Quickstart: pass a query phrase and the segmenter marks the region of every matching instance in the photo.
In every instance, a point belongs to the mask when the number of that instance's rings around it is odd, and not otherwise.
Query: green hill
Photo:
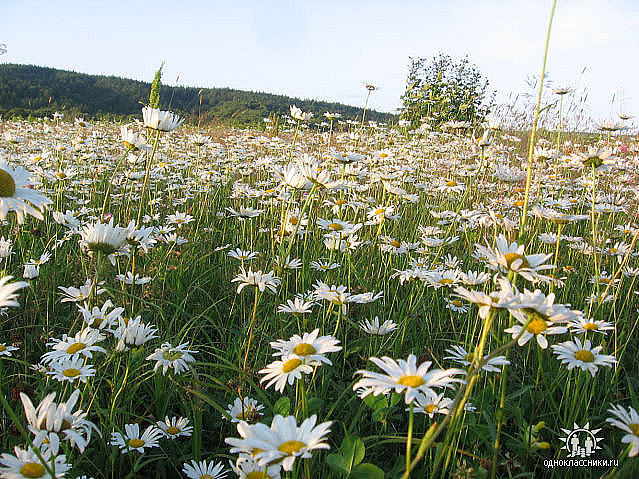
[[[23,117],[49,115],[56,111],[64,112],[68,115],[80,115],[103,118],[139,117],[141,108],[140,102],[147,103],[151,84],[113,76],[93,75],[30,65],[0,64],[0,112],[4,117],[19,116]],[[207,88],[162,86],[160,108],[169,108],[196,122],[200,111],[202,123],[223,123],[235,125],[261,124],[263,118],[275,113],[288,113],[290,104],[295,104],[303,110],[313,112],[317,119],[326,111],[337,112],[346,118],[361,118],[362,109],[344,104],[300,99],[279,95],[222,88]],[[366,119],[378,121],[389,121],[394,115],[368,110]]]

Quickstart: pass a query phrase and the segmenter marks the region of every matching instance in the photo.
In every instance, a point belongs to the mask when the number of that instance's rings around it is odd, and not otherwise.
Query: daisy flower
[[[142,277],[138,274],[133,275],[130,271],[127,271],[126,275],[122,274],[118,274],[114,277],[119,281],[129,285],[143,285],[149,283],[153,278],[144,276]]]
[[[128,229],[113,224],[114,220],[112,217],[108,223],[98,222],[86,224],[79,232],[81,239],[81,244],[91,251],[98,251],[109,256],[127,245]]]
[[[10,282],[13,276],[5,276],[0,279],[0,308],[5,307],[19,307],[20,305],[17,301],[18,296],[16,292],[20,289],[29,286],[29,283],[22,281]]]
[[[63,359],[53,362],[49,366],[51,370],[46,373],[61,382],[75,382],[76,380],[81,382],[86,383],[88,378],[95,376],[96,371],[92,365],[84,363],[84,359],[79,357],[75,359]]]
[[[397,329],[398,325],[391,320],[390,319],[386,320],[380,325],[380,320],[377,315],[373,320],[367,320],[367,319],[360,321],[359,325],[361,329],[365,332],[369,334],[382,336],[390,333]]]
[[[124,310],[122,307],[115,307],[109,311],[109,309],[113,307],[111,300],[107,300],[101,308],[97,307],[89,308],[88,304],[85,301],[84,306],[78,306],[78,309],[82,315],[85,323],[89,328],[104,330],[110,330],[114,325],[118,323]]]
[[[231,418],[231,423],[236,423],[240,421],[255,422],[263,414],[259,412],[265,408],[261,405],[255,399],[245,396],[243,400],[236,398],[233,403],[227,406],[227,413]],[[226,419],[226,416],[222,417]]]
[[[88,300],[93,289],[93,294],[97,296],[105,292],[105,289],[99,287],[105,283],[101,282],[98,283],[98,287],[94,289],[94,283],[91,279],[87,279],[84,285],[80,286],[79,288],[71,287],[65,287],[59,286],[58,289],[60,289],[64,295],[60,302],[79,302]]]
[[[54,403],[56,392],[48,394],[35,408],[29,396],[20,392],[20,397],[28,424],[29,429],[36,437],[34,442],[42,441],[44,450],[57,451],[59,447],[61,438],[69,441],[72,446],[77,446],[80,452],[84,451],[91,438],[92,430],[101,435],[100,431],[94,423],[85,419],[88,414],[80,410],[73,411],[80,394],[80,389],[75,389],[66,402]]]
[[[332,422],[325,422],[317,425],[317,416],[313,415],[298,426],[294,416],[287,416],[275,415],[270,428],[263,424],[249,425],[243,422],[238,423],[237,428],[241,438],[226,438],[225,442],[232,446],[230,453],[246,453],[251,455],[260,466],[265,466],[277,461],[285,471],[291,471],[296,458],[312,458],[311,451],[318,449],[327,449],[331,447],[325,442]]]
[[[318,366],[323,363],[331,365],[331,361],[324,355],[328,353],[340,351],[342,347],[338,345],[340,341],[331,336],[319,336],[319,329],[316,329],[310,333],[304,333],[301,337],[297,335],[292,336],[289,340],[278,340],[274,342],[270,342],[271,347],[277,350],[273,355],[289,359],[296,357],[302,359],[304,363],[314,366]]]
[[[526,255],[524,252],[524,245],[520,245],[516,242],[509,243],[504,235],[500,235],[496,240],[496,247],[492,248],[476,244],[476,250],[473,256],[487,263],[488,267],[504,274],[514,272],[532,282],[547,279],[538,272],[548,269],[553,269],[554,265],[543,264],[553,255],[549,254],[542,254]]]
[[[432,419],[436,413],[446,415],[450,412],[450,408],[454,400],[444,396],[444,392],[439,394],[419,394],[416,398],[414,403],[413,412],[425,414]],[[410,411],[409,407],[406,411]]]
[[[46,468],[32,449],[24,450],[17,446],[14,449],[14,454],[4,453],[0,456],[0,477],[9,479],[48,478],[52,477],[48,472]],[[41,449],[41,454],[43,458],[51,470],[52,462],[55,467],[55,478],[63,478],[67,472],[71,468],[71,464],[66,463],[66,455],[57,455],[57,450],[54,454],[49,450],[45,451]],[[42,443],[38,441],[33,441],[35,447],[41,448]]]
[[[309,374],[313,372],[313,366],[305,364],[303,360],[297,357],[293,357],[284,361],[274,361],[258,372],[265,375],[260,381],[260,383],[267,381],[265,388],[267,388],[274,384],[277,391],[282,392],[287,383],[291,386],[297,380],[302,377],[302,373]]]
[[[627,433],[622,438],[622,443],[628,443],[632,445],[629,455],[631,457],[636,456],[639,452],[639,415],[634,408],[630,407],[627,410],[621,406],[612,405],[608,411],[614,416],[605,420],[607,422]]]
[[[165,376],[167,371],[172,366],[175,374],[180,374],[191,369],[188,363],[195,362],[195,358],[191,355],[199,352],[198,351],[192,350],[188,350],[189,343],[183,343],[173,348],[169,342],[164,342],[161,347],[156,349],[153,354],[152,354],[145,359],[150,360],[155,360],[156,362],[154,369],[157,372],[160,367],[162,367],[162,372]]]
[[[586,339],[583,344],[578,338],[573,338],[573,340],[551,346],[554,352],[563,363],[567,364],[567,369],[571,370],[576,367],[580,368],[584,371],[589,371],[594,378],[599,366],[603,366],[610,367],[617,362],[615,356],[609,355],[599,354],[603,347],[599,346],[593,348],[590,341]]]
[[[13,167],[8,165],[4,159],[0,163],[0,219],[4,220],[10,211],[16,212],[18,223],[23,223],[26,216],[31,215],[41,220],[44,219],[43,212],[47,205],[53,203],[50,199],[33,188],[36,184],[30,180],[32,174],[20,166]]]
[[[465,367],[469,367],[474,357],[473,353],[468,353],[462,346],[457,345],[445,350],[450,355],[443,358],[444,359],[450,359],[459,364]],[[490,359],[487,363],[482,366],[482,370],[490,372],[501,372],[501,366],[506,365],[511,363],[503,356],[498,356]]]
[[[410,404],[419,393],[426,394],[436,394],[432,388],[442,388],[451,387],[454,382],[464,383],[463,379],[454,376],[465,375],[466,371],[459,369],[434,369],[429,371],[432,362],[427,361],[417,366],[417,357],[411,353],[406,361],[402,360],[396,361],[389,357],[376,358],[371,356],[370,361],[383,370],[384,374],[359,369],[356,373],[362,375],[362,379],[354,384],[353,390],[358,390],[362,398],[372,394],[376,396],[394,391],[398,393],[405,393],[405,404]]]
[[[110,444],[119,447],[122,453],[127,453],[135,450],[140,453],[144,453],[146,448],[159,447],[159,439],[164,435],[160,429],[153,425],[148,426],[140,437],[139,424],[125,424],[125,435],[118,432],[112,432]]]
[[[81,357],[88,358],[92,358],[95,352],[107,353],[105,349],[96,344],[105,339],[105,336],[98,330],[90,328],[85,328],[74,336],[70,337],[64,334],[61,339],[53,338],[46,346],[53,347],[53,351],[49,351],[42,356],[41,362],[46,364],[52,361],[58,361],[68,359],[73,360]]]
[[[605,335],[607,331],[614,330],[614,325],[608,321],[589,319],[582,315],[579,315],[575,318],[570,320],[567,325],[570,330],[575,333],[597,332]]]
[[[326,261],[319,260],[317,261],[313,261],[310,263],[310,267],[317,271],[325,272],[326,271],[335,269],[340,267],[341,265],[338,263],[333,263]]]
[[[193,427],[189,425],[189,419],[184,417],[179,418],[175,417],[170,418],[167,416],[164,421],[157,421],[156,424],[167,438],[174,439],[181,436],[188,437],[192,435]]]
[[[262,293],[267,289],[273,293],[277,291],[277,287],[280,285],[281,281],[279,277],[275,276],[273,271],[263,274],[261,270],[254,272],[249,268],[247,272],[242,266],[241,271],[236,277],[230,281],[239,283],[237,290],[238,295],[245,286],[256,286]]]
[[[279,479],[281,478],[280,474],[281,466],[278,464],[267,466],[261,466],[249,456],[241,456],[237,459],[236,463],[230,462],[230,465],[233,471],[238,477],[238,479],[260,479],[265,477],[267,479]]]
[[[208,462],[205,460],[198,462],[192,459],[190,463],[184,463],[182,472],[190,479],[221,479],[226,477],[228,471],[223,471],[224,467],[222,463],[215,463],[212,461]]]
[[[305,301],[304,299],[295,297],[294,300],[287,300],[286,304],[280,304],[277,309],[277,313],[284,313],[299,314],[310,313],[312,312],[312,308],[316,303],[309,301]]]
[[[186,213],[176,212],[175,213],[167,216],[168,223],[173,224],[180,226],[187,224],[195,220],[195,218],[191,215]]]
[[[3,356],[12,357],[12,352],[15,351],[19,350],[19,348],[13,346],[9,346],[5,343],[0,343],[0,356]]]
[[[163,111],[156,108],[152,108],[146,105],[142,110],[143,119],[145,127],[156,130],[166,132],[171,131],[179,127],[185,119],[170,111]]]
[[[116,351],[126,351],[132,347],[139,347],[152,339],[157,337],[157,328],[153,326],[142,322],[141,316],[138,316],[134,319],[127,319],[120,318],[118,328],[113,333],[118,340],[116,347]]]
[[[258,257],[260,253],[259,252],[255,252],[248,250],[243,250],[239,248],[233,249],[235,250],[231,250],[226,254],[230,257],[242,261],[249,261]]]

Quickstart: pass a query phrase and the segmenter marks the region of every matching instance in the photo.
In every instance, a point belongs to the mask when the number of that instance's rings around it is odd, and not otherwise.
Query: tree
[[[410,121],[413,128],[426,122],[433,128],[441,128],[445,122],[468,122],[473,125],[482,122],[490,110],[494,96],[494,91],[487,99],[488,80],[470,60],[467,56],[457,61],[447,54],[439,53],[429,61],[425,58],[410,58],[406,92],[402,95],[402,119]]]

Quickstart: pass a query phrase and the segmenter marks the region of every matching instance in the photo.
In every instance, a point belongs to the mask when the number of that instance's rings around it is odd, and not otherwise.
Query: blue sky
[[[382,87],[371,98],[371,107],[389,112],[400,105],[409,55],[430,57],[440,51],[459,57],[467,54],[489,78],[500,97],[524,91],[526,75],[539,73],[551,0],[502,0],[412,1],[344,0],[298,1],[293,0],[213,1],[60,0],[52,1],[0,0],[0,43],[7,43],[8,51],[0,61],[42,65],[90,73],[109,74],[150,81],[162,60],[166,61],[164,83],[188,86],[228,87],[361,104],[366,96],[361,82],[372,82]],[[558,0],[547,70],[556,84],[588,88],[587,104],[594,118],[607,118],[622,109],[639,115],[639,94],[635,93],[639,78],[639,0]]]

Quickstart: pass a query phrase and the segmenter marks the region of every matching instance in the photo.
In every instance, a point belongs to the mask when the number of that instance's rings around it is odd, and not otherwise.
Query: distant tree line
[[[121,78],[113,76],[91,75],[31,65],[0,64],[0,113],[5,117],[19,116],[23,117],[50,115],[56,111],[62,112],[69,116],[83,115],[87,117],[112,119],[139,117],[142,104],[148,102],[150,83]],[[339,113],[346,118],[361,118],[362,108],[336,103],[292,98],[287,96],[222,88],[171,87],[163,85],[161,89],[161,108],[179,112],[192,122],[219,123],[241,126],[261,124],[264,118],[274,114],[285,114],[289,112],[289,105],[295,104],[303,110],[313,112],[315,121],[321,121],[323,112]],[[365,118],[375,121],[388,121],[394,117],[389,114],[368,110]]]

